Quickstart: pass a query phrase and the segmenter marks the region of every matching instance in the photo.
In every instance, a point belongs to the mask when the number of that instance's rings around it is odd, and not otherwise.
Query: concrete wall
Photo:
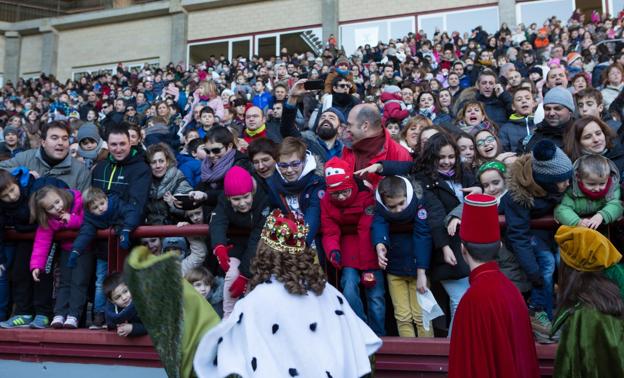
[[[339,21],[343,22],[345,21],[369,18],[374,17],[382,17],[408,13],[415,13],[435,10],[440,9],[478,5],[496,3],[496,0],[440,0],[436,1],[414,0],[396,0],[381,2],[378,0],[339,0]]]
[[[4,67],[5,49],[5,39],[4,35],[0,35],[0,73],[4,73]]]
[[[190,12],[189,16],[188,39],[191,40],[239,34],[249,34],[260,31],[279,29],[308,25],[321,24],[321,0],[272,0],[248,4]]]
[[[43,43],[43,38],[41,34],[37,35],[22,36],[20,65],[19,70],[20,76],[28,74],[41,72],[41,50]]]
[[[161,65],[166,65],[170,60],[171,32],[171,18],[166,16],[119,23],[59,31],[58,48],[58,78],[64,80],[71,77],[73,71],[80,67],[110,64],[114,64],[118,62],[136,61],[151,58],[158,58]]]

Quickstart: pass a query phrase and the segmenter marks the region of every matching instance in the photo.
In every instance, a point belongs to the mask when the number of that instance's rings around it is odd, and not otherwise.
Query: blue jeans
[[[554,273],[558,260],[558,250],[554,254],[538,237],[531,237],[531,244],[544,281],[544,286],[541,288],[533,288],[530,297],[530,307],[537,311],[544,310],[548,315],[549,319],[552,319],[554,303],[553,304],[554,286]]]
[[[360,298],[360,292],[359,288],[360,280],[360,271],[353,268],[346,267],[342,269],[341,284],[343,294],[358,317],[365,321],[378,336],[385,336],[385,298],[384,277],[381,270],[373,270],[377,284],[374,287],[365,289],[368,308],[367,315],[364,314],[363,304]]]
[[[107,260],[97,259],[96,262],[96,279],[95,284],[94,307],[93,313],[104,313],[106,304],[106,296],[103,289],[103,283],[107,275],[108,265]]]
[[[12,266],[15,254],[15,245],[12,243],[4,243],[2,252],[0,252],[4,254],[6,260],[4,266],[4,270],[0,274],[0,321],[4,321],[9,317],[10,313],[10,309],[8,308],[10,300],[10,294],[9,273]]]
[[[470,286],[468,276],[460,279],[454,280],[444,280],[440,281],[448,295],[450,300],[450,323],[448,333],[448,337],[452,336],[451,335],[453,322],[455,313],[461,299]]]

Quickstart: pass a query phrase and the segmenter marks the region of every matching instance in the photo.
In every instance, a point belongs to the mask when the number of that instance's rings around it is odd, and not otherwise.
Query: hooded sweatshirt
[[[315,174],[317,167],[316,161],[313,155],[307,150],[304,168],[298,180],[294,182],[287,182],[283,177],[277,168],[274,174],[266,181],[270,189],[269,200],[270,205],[273,209],[278,208],[284,213],[292,212],[302,214],[309,229],[306,241],[310,246],[320,226],[320,200],[325,196],[325,184],[323,178]]]

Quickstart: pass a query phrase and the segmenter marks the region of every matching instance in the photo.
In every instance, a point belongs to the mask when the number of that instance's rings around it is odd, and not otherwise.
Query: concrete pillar
[[[175,64],[183,64],[185,67],[187,56],[186,56],[188,37],[188,15],[181,5],[181,0],[171,0],[170,4],[171,24],[171,39],[170,60]],[[161,62],[167,64],[170,62]]]
[[[323,44],[325,45],[330,35],[332,34],[337,38],[338,49],[341,45],[341,42],[339,38],[339,27],[338,23],[339,19],[339,0],[322,0],[322,31]]]
[[[54,31],[50,30],[43,33],[43,43],[41,53],[41,67],[42,73],[51,74],[57,77],[57,62],[58,54],[57,56],[58,44],[58,35]]]
[[[499,0],[499,13],[500,23],[507,23],[508,27],[512,30],[517,23],[516,18],[516,8],[515,10],[516,0]]]
[[[4,82],[10,81],[14,84],[16,83],[19,77],[21,50],[21,37],[19,33],[14,31],[7,31],[5,34],[5,50],[4,73]]]

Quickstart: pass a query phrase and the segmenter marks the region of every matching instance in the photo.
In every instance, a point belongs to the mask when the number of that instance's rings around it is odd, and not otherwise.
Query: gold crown
[[[292,215],[284,216],[280,210],[274,210],[267,218],[261,234],[261,239],[271,248],[279,252],[286,252],[292,254],[302,253],[306,248],[306,239],[308,232],[308,227],[301,218],[296,218]]]

